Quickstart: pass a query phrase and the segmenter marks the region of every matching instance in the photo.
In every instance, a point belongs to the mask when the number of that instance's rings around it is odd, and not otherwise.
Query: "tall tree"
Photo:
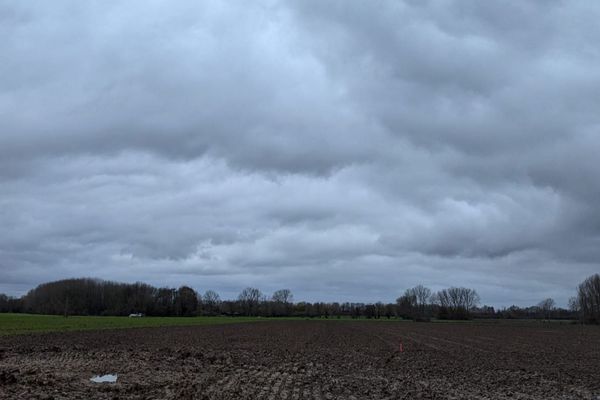
[[[549,319],[553,310],[555,307],[555,301],[551,298],[547,298],[538,303],[537,307],[542,317],[546,319]]]
[[[249,316],[254,316],[258,315],[259,307],[261,301],[264,300],[264,296],[260,290],[256,288],[247,287],[239,294],[238,298],[243,314]]]
[[[277,316],[289,316],[291,313],[291,308],[293,300],[293,295],[289,289],[280,289],[275,292],[272,296],[272,302],[274,303],[272,306],[272,315]]]
[[[404,294],[400,297],[396,299],[397,308],[399,316],[403,318],[415,318],[415,314],[417,307],[417,299],[415,294],[409,289],[407,289]]]
[[[219,313],[219,306],[221,302],[220,296],[216,292],[212,290],[207,290],[202,297],[202,304],[205,315],[215,315]]]
[[[431,290],[428,288],[420,284],[420,285],[415,286],[412,290],[417,300],[417,306],[419,309],[420,317],[424,317],[426,313],[426,308],[429,302],[431,295]]]
[[[191,288],[187,286],[182,286],[177,290],[176,297],[176,305],[177,315],[184,316],[190,316],[195,315],[198,307],[198,297],[196,292]]]
[[[579,285],[577,301],[583,321],[589,323],[600,323],[600,274],[596,274],[589,277]]]
[[[440,317],[447,317],[453,319],[466,319],[470,317],[470,312],[479,302],[479,296],[475,290],[462,287],[452,287],[438,292],[435,297],[440,307]]]

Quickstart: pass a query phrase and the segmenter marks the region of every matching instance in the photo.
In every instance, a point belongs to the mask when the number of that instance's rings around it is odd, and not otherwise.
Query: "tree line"
[[[489,306],[479,306],[480,297],[473,288],[453,287],[434,292],[422,285],[408,289],[392,303],[382,303],[294,302],[293,295],[289,289],[281,289],[268,296],[256,288],[249,287],[242,290],[235,300],[222,300],[218,293],[212,290],[201,293],[186,285],[178,288],[156,287],[143,283],[128,284],[89,278],[69,279],[41,284],[20,298],[0,294],[0,312],[9,312],[60,315],[108,315],[123,316],[136,313],[152,316],[192,316],[205,315],[284,317],[288,316],[332,318],[341,317],[362,318],[399,318],[419,320],[440,319],[500,318],[580,319],[587,323],[600,323],[600,275],[596,274],[587,279],[579,285],[577,295],[571,299],[569,309],[557,308],[553,299],[546,299],[533,306],[525,308],[514,306],[497,310]]]

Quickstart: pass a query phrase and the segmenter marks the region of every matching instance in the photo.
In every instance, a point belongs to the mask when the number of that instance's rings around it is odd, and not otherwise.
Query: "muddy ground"
[[[476,323],[462,324],[392,322],[291,321],[212,326],[155,328],[0,337],[0,399],[49,399],[384,399],[600,399],[600,328],[571,325],[543,324],[528,325]],[[117,372],[117,384],[89,382],[93,375]]]

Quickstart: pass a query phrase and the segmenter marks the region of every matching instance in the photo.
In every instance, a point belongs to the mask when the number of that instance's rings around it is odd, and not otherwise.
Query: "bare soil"
[[[177,327],[43,334],[0,337],[0,399],[278,399],[600,399],[600,328],[551,324],[520,325],[510,324],[456,324],[380,322],[289,321],[218,326]],[[118,373],[118,381],[114,384],[89,382],[92,375]]]

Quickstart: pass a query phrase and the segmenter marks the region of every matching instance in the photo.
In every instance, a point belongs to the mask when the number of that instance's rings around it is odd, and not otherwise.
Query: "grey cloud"
[[[57,10],[35,10],[34,23],[23,24],[8,30],[4,53],[11,62],[5,64],[3,75],[11,77],[1,84],[7,91],[1,146],[3,159],[19,154],[37,156],[95,152],[113,153],[126,149],[151,151],[169,157],[191,159],[209,153],[244,167],[281,170],[325,172],[337,165],[368,158],[370,153],[352,132],[356,127],[366,131],[373,130],[339,99],[339,90],[324,75],[320,63],[311,55],[294,48],[287,34],[286,18],[275,9],[272,16],[259,6],[239,9],[231,5],[211,5],[165,10],[158,6],[151,6],[148,14],[140,16],[135,8],[89,10],[80,8],[73,14],[78,20],[62,25],[55,24],[63,17]],[[348,140],[341,143],[338,138],[346,133]],[[37,52],[26,51],[37,47]]]
[[[201,290],[212,288],[229,295],[250,284],[268,291],[289,286],[300,300],[391,300],[406,287],[422,283],[438,289],[452,284],[478,287],[484,301],[495,305],[530,304],[550,295],[564,305],[577,283],[598,269],[600,226],[596,203],[600,195],[596,156],[600,150],[598,110],[598,7],[591,3],[547,2],[397,2],[362,3],[308,1],[285,3],[184,2],[176,5],[157,2],[117,4],[59,2],[54,4],[6,2],[0,7],[0,182],[0,292],[19,293],[42,281],[80,275],[175,285],[189,283]]]

